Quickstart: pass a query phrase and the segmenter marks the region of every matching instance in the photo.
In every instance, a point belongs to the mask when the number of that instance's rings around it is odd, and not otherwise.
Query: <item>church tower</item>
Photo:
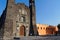
[[[6,16],[4,20],[5,20],[4,25],[4,34],[3,38],[9,38],[18,37],[25,36],[29,36],[29,32],[30,22],[30,16],[29,7],[22,3],[15,4],[14,1],[15,0],[7,0],[7,3],[5,11],[6,11],[5,15],[6,13],[5,17]]]
[[[29,4],[30,12],[30,34],[28,35],[32,36],[37,35],[38,31],[37,33],[36,21],[36,16],[35,5],[35,0],[29,0]]]
[[[6,1],[6,6],[5,10],[2,15],[3,18],[3,15],[5,19],[4,20],[4,27],[3,25],[4,29],[4,33],[3,36],[4,34],[3,39],[8,38],[12,38],[13,34],[13,24],[14,14],[13,16],[14,12],[14,7],[13,9],[14,5],[14,0],[6,0],[7,2]],[[12,10],[13,10],[13,11],[12,12]],[[2,18],[2,20],[3,20],[3,19]]]
[[[22,3],[15,4],[14,0],[7,0],[6,6],[5,10],[4,10],[2,15],[1,18],[0,26],[4,27],[3,28],[3,34],[1,33],[3,35],[3,39],[9,40],[5,38],[11,38],[25,36],[33,36],[37,35],[36,21],[36,17],[35,8],[35,0],[29,0],[29,7]],[[2,32],[2,31],[1,30],[1,32]]]

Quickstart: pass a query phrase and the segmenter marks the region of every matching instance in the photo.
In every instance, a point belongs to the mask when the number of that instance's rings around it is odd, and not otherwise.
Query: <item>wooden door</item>
[[[22,25],[20,28],[20,36],[25,36],[25,26]]]

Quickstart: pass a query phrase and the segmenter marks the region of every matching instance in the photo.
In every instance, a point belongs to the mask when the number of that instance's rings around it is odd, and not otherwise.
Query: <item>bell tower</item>
[[[3,25],[4,29],[4,34],[3,38],[5,39],[6,38],[12,38],[13,32],[13,15],[14,11],[10,11],[15,9],[13,9],[14,4],[13,6],[14,2],[14,0],[7,0],[6,5],[6,7],[4,11],[6,12],[3,13],[4,19],[5,17],[4,22],[4,27]],[[3,19],[2,18],[2,20],[3,20]]]
[[[29,4],[30,12],[30,34],[28,35],[33,36],[37,35],[37,31],[36,22],[36,17],[35,6],[35,0],[29,0]]]
[[[10,2],[10,4],[15,2],[13,1],[15,0],[7,0],[9,5]]]
[[[7,4],[10,5],[14,4],[14,1],[16,0],[7,0]]]
[[[10,7],[14,4],[15,0],[7,0],[7,6]]]

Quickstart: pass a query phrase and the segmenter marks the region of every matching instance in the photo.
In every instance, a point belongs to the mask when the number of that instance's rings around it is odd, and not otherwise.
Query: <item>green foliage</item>
[[[58,29],[60,29],[60,24],[57,25]]]

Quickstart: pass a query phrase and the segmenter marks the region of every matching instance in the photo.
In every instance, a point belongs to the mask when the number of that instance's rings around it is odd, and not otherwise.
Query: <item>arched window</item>
[[[25,17],[22,16],[21,18],[21,22],[25,22]]]

